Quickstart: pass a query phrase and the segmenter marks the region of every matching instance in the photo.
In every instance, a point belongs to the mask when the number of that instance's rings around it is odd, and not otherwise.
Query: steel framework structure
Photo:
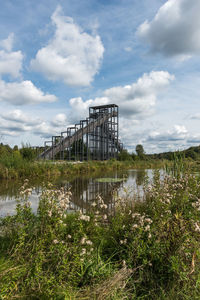
[[[89,117],[76,124],[72,127],[68,127],[66,131],[61,132],[61,135],[56,136],[52,136],[51,141],[45,141],[44,146],[44,151],[39,156],[39,158],[55,160],[54,159],[82,161],[87,160],[106,160],[112,158],[117,158],[119,151],[123,150],[123,146],[119,139],[119,110],[117,104],[109,104],[111,105],[94,106],[89,108]],[[46,146],[50,142],[52,146]]]

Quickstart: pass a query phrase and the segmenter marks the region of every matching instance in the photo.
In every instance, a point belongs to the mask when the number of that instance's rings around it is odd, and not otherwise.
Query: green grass
[[[62,176],[68,176],[86,174],[91,174],[97,172],[102,172],[115,170],[119,169],[136,168],[152,168],[163,167],[166,163],[163,161],[119,161],[115,160],[101,161],[92,161],[80,163],[75,163],[59,161],[54,162],[50,161],[30,161],[17,156],[6,158],[0,156],[0,179],[4,179],[37,178],[48,178]]]
[[[27,180],[20,191],[20,197],[15,215],[0,220],[0,299],[114,299],[169,299],[199,299],[200,285],[200,178],[186,173],[182,176],[167,175],[162,181],[159,177],[159,172],[155,169],[153,185],[149,186],[146,182],[144,190],[145,201],[138,202],[124,198],[115,199],[115,210],[110,211],[108,207],[99,195],[95,203],[91,203],[91,210],[86,214],[78,212],[71,214],[67,213],[72,193],[63,189],[57,190],[51,185],[43,189],[37,214],[32,213],[28,200],[28,196],[31,192]]]

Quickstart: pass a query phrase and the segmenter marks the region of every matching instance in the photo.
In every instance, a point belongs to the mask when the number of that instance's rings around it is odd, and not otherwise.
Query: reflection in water
[[[143,185],[145,178],[146,174],[146,170],[141,170],[138,172],[136,172],[136,183],[138,186]]]
[[[91,204],[96,200],[98,195],[100,195],[108,206],[108,209],[111,211],[115,204],[114,200],[116,196],[125,196],[133,197],[133,195],[141,195],[143,188],[143,184],[146,177],[152,179],[152,170],[127,170],[127,171],[104,174],[104,176],[98,176],[103,178],[122,178],[125,180],[118,182],[110,182],[106,179],[106,182],[101,182],[97,181],[97,176],[91,177],[84,176],[69,180],[62,178],[57,179],[53,184],[58,188],[64,186],[67,190],[69,187],[72,193],[71,205],[70,209],[73,210],[91,211]],[[22,182],[12,182],[3,182],[0,186],[0,216],[4,216],[8,214],[12,214],[15,212],[17,192],[22,184]],[[30,182],[30,184],[35,186],[33,193],[30,198],[32,208],[35,213],[37,210],[39,200],[39,196],[41,192],[41,182]],[[112,196],[115,194],[115,197]]]
[[[69,186],[72,192],[72,198],[71,200],[74,205],[73,209],[77,210],[80,209],[83,211],[85,210],[90,211],[91,207],[91,205],[96,199],[99,194],[103,199],[110,209],[113,207],[113,194],[114,190],[117,194],[119,189],[123,184],[123,182],[117,182],[113,183],[109,182],[99,182],[94,178],[86,178],[80,177],[69,183],[68,188]]]

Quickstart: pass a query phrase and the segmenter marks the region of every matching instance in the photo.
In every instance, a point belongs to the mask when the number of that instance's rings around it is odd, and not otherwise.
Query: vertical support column
[[[86,139],[87,154],[86,160],[87,159],[88,162],[89,158],[89,150],[90,152],[89,145],[89,118],[87,118],[86,123],[87,128]]]
[[[119,111],[117,106],[117,157],[118,159],[119,151]]]
[[[54,160],[54,139],[52,135],[52,160]]]

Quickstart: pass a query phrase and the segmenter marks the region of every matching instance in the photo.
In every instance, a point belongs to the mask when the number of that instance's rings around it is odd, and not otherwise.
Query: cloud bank
[[[113,87],[104,91],[102,97],[100,97],[83,101],[81,97],[74,98],[70,99],[70,104],[72,108],[72,116],[77,119],[81,116],[87,116],[88,112],[88,108],[91,106],[100,105],[110,104],[114,103],[120,106],[120,115],[125,118],[139,119],[144,118],[150,115],[154,112],[154,108],[156,103],[157,95],[165,89],[169,85],[172,80],[174,80],[174,76],[164,71],[153,71],[148,74],[146,73],[135,82],[130,85]],[[76,113],[73,112],[76,111]]]
[[[14,39],[14,34],[12,33],[7,37],[9,38],[0,41],[0,53],[0,100],[14,105],[35,104],[43,102],[53,102],[58,100],[56,96],[46,93],[45,93],[35,86],[31,81],[27,80],[22,80],[21,77],[22,64],[23,60],[23,55],[21,51],[12,51]],[[18,81],[7,82],[2,79],[3,76],[8,74],[16,80],[20,80]]]
[[[8,83],[2,80],[0,80],[0,101],[4,101],[15,105],[34,104],[36,104],[42,102],[53,102],[57,100],[56,96],[50,94],[46,94],[43,92],[38,88],[30,81],[26,80],[27,81],[15,82],[8,82]]]
[[[88,86],[92,82],[95,75],[98,71],[103,57],[104,48],[100,38],[98,35],[91,35],[83,31],[78,25],[74,23],[73,19],[62,15],[62,10],[59,5],[51,18],[53,24],[56,28],[54,36],[45,47],[41,48],[37,53],[35,58],[31,62],[31,66],[33,70],[43,73],[48,80],[61,80],[66,84],[72,86]]]
[[[160,53],[164,55],[169,57],[176,56],[180,56],[180,58],[185,59],[191,56],[191,55],[200,54],[200,20],[199,16],[200,6],[200,0],[168,0],[158,11],[153,20],[151,21],[146,20],[138,29],[137,33],[142,40],[147,43],[150,47],[152,52],[156,53]]]
[[[0,41],[0,77],[3,75],[8,74],[10,75],[14,78],[20,77],[22,68],[23,55],[21,51],[12,51],[14,39],[14,34],[12,33],[7,37],[9,38]]]
[[[29,114],[25,113],[22,110],[16,109],[6,113],[0,115],[0,131],[1,135],[8,136],[19,136],[23,133],[28,133],[32,134],[37,135],[43,138],[49,138],[53,135],[55,135],[59,133],[66,128],[67,124],[67,118],[65,114],[57,114],[51,121],[42,119],[44,118],[33,117]]]

